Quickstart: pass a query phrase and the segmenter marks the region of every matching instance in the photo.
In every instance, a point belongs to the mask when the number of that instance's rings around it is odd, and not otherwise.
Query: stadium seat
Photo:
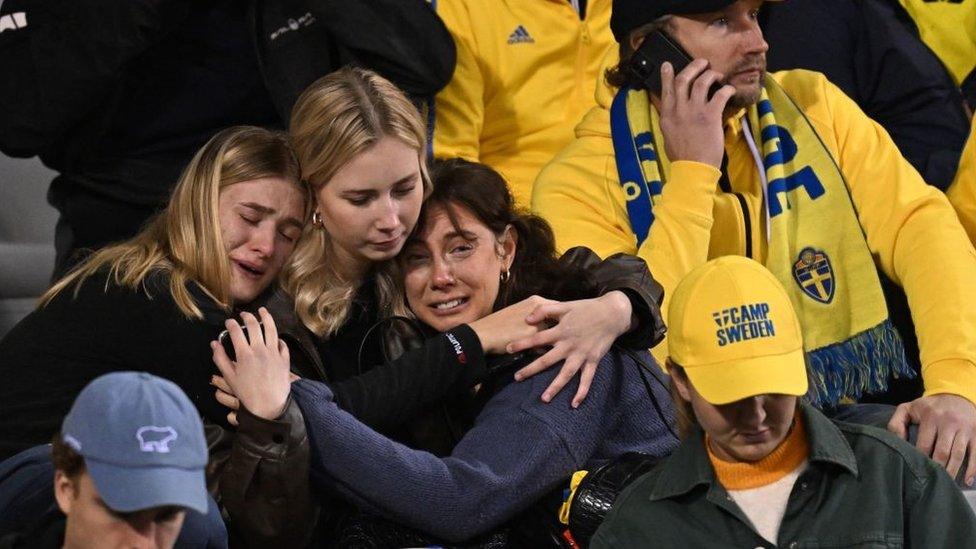
[[[0,337],[34,308],[38,296],[47,288],[53,267],[55,254],[53,243],[57,211],[46,202],[45,194],[54,174],[35,159],[25,160],[9,158],[0,154]]]

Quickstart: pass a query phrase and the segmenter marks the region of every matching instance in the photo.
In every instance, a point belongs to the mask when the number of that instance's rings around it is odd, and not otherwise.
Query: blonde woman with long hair
[[[291,297],[297,317],[316,337],[322,365],[331,381],[344,381],[386,361],[381,351],[393,345],[372,338],[383,320],[396,315],[408,316],[393,260],[399,253],[418,220],[421,205],[431,186],[426,167],[427,135],[423,117],[401,91],[380,76],[363,69],[347,68],[320,79],[304,92],[293,109],[290,131],[302,168],[302,176],[311,185],[315,200],[313,219],[283,274],[283,285]],[[528,299],[461,328],[453,336],[463,347],[479,349],[475,356],[465,355],[469,371],[482,367],[483,354],[502,354],[540,346],[552,346],[552,350],[519,372],[521,379],[562,362],[562,371],[543,396],[547,401],[583,368],[576,404],[584,397],[597,363],[616,338],[629,330],[639,334],[655,322],[655,287],[627,265],[623,267],[613,264],[600,266],[604,295],[596,300],[563,303],[537,298]],[[451,376],[442,385],[457,381],[457,369],[449,366],[436,372]],[[466,305],[462,302],[440,304],[445,314]],[[288,315],[284,307],[277,307],[275,317]],[[407,418],[400,410],[396,419]]]
[[[189,395],[207,424],[211,451],[273,436],[255,420],[235,433],[227,429],[226,412],[214,399],[210,383],[214,368],[210,343],[225,327],[223,322],[267,293],[293,250],[311,214],[308,189],[302,182],[298,163],[286,135],[254,127],[234,127],[218,133],[193,157],[175,188],[169,205],[134,238],[95,252],[42,296],[38,308],[10,331],[0,345],[0,458],[51,440],[77,393],[91,380],[109,371],[142,370],[174,381]],[[210,482],[219,484],[223,504],[242,509],[244,494],[222,488],[246,483],[258,460],[236,449],[230,463],[223,468],[228,452],[211,453]],[[249,532],[248,515],[240,512],[234,525],[244,532]],[[272,521],[274,507],[252,509],[255,516],[267,510],[269,518],[257,517],[254,521]],[[302,502],[300,494],[289,505],[289,512],[296,515]]]

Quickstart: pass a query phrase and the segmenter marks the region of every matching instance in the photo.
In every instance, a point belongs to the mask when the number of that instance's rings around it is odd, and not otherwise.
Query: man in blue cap
[[[120,372],[98,377],[79,394],[51,448],[51,456],[54,466],[54,497],[65,520],[48,521],[27,535],[12,536],[0,541],[0,547],[173,547],[182,530],[188,509],[204,515],[209,511],[205,472],[208,457],[203,427],[195,408],[186,395],[173,383],[146,373]]]

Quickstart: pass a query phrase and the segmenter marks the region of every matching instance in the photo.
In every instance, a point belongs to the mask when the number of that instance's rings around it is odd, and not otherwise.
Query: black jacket
[[[901,6],[894,0],[792,0],[783,4],[769,3],[763,6],[761,20],[764,36],[769,44],[767,58],[769,70],[800,68],[821,72],[856,102],[865,113],[885,128],[908,161],[920,172],[927,183],[945,191],[954,177],[962,148],[968,135],[969,125],[962,104],[962,97],[940,60],[921,40],[906,29]]]
[[[430,96],[446,84],[452,75],[455,59],[454,43],[442,22],[423,0],[5,0],[0,7],[0,15],[22,14],[23,27],[0,31],[0,123],[0,151],[11,156],[40,156],[45,164],[63,174],[55,183],[55,191],[77,188],[135,205],[156,206],[164,203],[183,166],[200,146],[216,132],[229,125],[248,124],[285,128],[297,96],[309,83],[349,63],[376,70],[416,98]]]

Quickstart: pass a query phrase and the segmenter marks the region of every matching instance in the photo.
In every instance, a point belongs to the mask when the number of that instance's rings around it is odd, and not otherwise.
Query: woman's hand
[[[483,349],[486,354],[503,354],[511,351],[506,350],[510,343],[524,339],[538,333],[541,329],[538,323],[530,323],[526,322],[527,317],[534,311],[546,305],[554,305],[559,303],[537,296],[532,296],[517,303],[513,304],[469,324],[480,340]]]
[[[278,337],[274,320],[263,306],[259,311],[263,326],[258,324],[257,318],[252,314],[245,312],[241,316],[248,331],[247,337],[238,323],[232,319],[227,319],[226,324],[236,355],[236,361],[231,361],[218,341],[212,341],[213,360],[222,374],[226,390],[218,385],[218,402],[232,408],[242,405],[255,416],[273,421],[284,412],[290,390],[290,360],[288,348]],[[221,391],[229,398],[220,396]]]
[[[215,375],[211,379],[211,385],[216,387],[215,398],[220,404],[232,410],[227,415],[228,423],[235,427],[239,426],[237,418],[237,412],[240,407],[240,402],[235,395],[223,377]]]
[[[544,371],[560,361],[564,361],[559,373],[540,398],[547,403],[582,369],[580,384],[571,405],[576,408],[585,399],[600,360],[608,351],[615,340],[632,326],[632,304],[622,291],[612,291],[598,298],[567,302],[547,301],[538,306],[524,319],[526,323],[543,327],[555,323],[550,327],[508,345],[507,352],[518,352],[526,349],[548,346],[552,347],[548,352],[517,372],[514,377],[519,381]]]

